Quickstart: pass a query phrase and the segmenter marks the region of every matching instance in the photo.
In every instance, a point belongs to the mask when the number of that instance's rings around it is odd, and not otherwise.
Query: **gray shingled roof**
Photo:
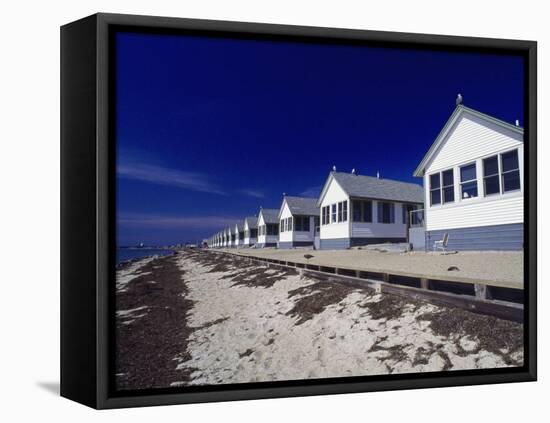
[[[333,177],[339,183],[346,193],[352,197],[359,197],[407,202],[423,203],[424,197],[423,187],[420,185],[392,180],[368,176],[337,172],[332,172]]]
[[[317,205],[317,198],[300,197],[286,196],[285,199],[290,210],[293,215],[312,215],[319,216],[319,208]]]
[[[277,209],[264,209],[262,208],[260,213],[263,215],[263,220],[264,218],[265,223],[278,223],[278,214],[279,210]]]
[[[246,219],[244,220],[248,222],[248,227],[251,229],[257,229],[257,220],[258,218],[254,216],[250,216],[245,218]]]

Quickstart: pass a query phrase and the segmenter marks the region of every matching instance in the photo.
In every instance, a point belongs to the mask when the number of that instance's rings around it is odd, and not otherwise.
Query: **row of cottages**
[[[423,186],[375,177],[333,171],[329,174],[319,199],[284,196],[279,210],[261,209],[259,217],[247,217],[242,223],[242,239],[239,223],[234,227],[235,239],[223,231],[211,238],[211,245],[218,247],[268,247],[289,248],[312,245],[321,249],[339,249],[384,242],[409,242],[415,250],[432,250],[436,241],[447,240],[447,248],[451,250],[522,250],[524,241],[524,177],[523,160],[524,152],[523,129],[518,122],[514,125],[462,105],[460,95],[456,108],[414,172],[414,176],[422,178]]]
[[[333,171],[329,175],[319,198],[311,198],[288,196],[284,195],[280,209],[269,209],[261,208],[258,217],[248,217],[221,232],[221,238],[215,235],[212,245],[216,247],[228,248],[237,247],[250,247],[263,248],[268,247],[289,248],[311,246],[322,249],[341,249],[370,244],[388,242],[405,242],[407,238],[408,223],[410,212],[422,208],[423,191],[420,185],[373,177]]]
[[[435,240],[441,240],[446,233],[448,237],[447,247],[452,250],[522,250],[524,240],[524,179],[523,158],[524,152],[523,129],[518,122],[514,125],[467,107],[459,103],[453,113],[414,172],[415,176],[423,179],[425,212],[424,211],[425,249],[432,249]]]

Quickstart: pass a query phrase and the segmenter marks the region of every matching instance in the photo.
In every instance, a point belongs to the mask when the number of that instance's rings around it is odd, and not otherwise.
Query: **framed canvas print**
[[[536,380],[536,42],[104,14],[97,14],[61,27],[61,243],[61,395],[95,408],[106,408],[526,381]]]

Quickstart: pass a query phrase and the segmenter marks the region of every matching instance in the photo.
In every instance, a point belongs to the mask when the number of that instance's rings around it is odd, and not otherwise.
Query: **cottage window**
[[[293,219],[294,218],[290,217],[288,219],[288,225],[289,231],[292,231],[293,229]]]
[[[257,229],[252,229],[251,232],[251,236],[252,238],[256,238],[257,236]]]
[[[345,202],[340,202],[337,204],[338,214],[338,222],[342,222],[343,220],[343,203]]]
[[[329,206],[324,206],[322,209],[322,225],[325,225],[329,224]]]
[[[302,219],[302,231],[305,232],[309,232],[310,230],[310,217],[308,216],[303,216]]]
[[[433,207],[433,205],[441,204],[441,188],[440,173],[435,173],[437,174],[430,175],[430,203]]]
[[[352,203],[352,221],[357,222],[361,222],[362,220],[362,202],[357,200],[353,200]]]
[[[453,168],[442,172],[442,182],[443,188],[442,186],[443,196],[443,203],[450,203],[454,202],[454,175]]]
[[[498,155],[497,155],[483,159],[484,190],[484,196],[501,193],[500,192],[499,169],[498,162]]]
[[[378,202],[378,223],[383,223],[387,224],[395,222],[395,211],[393,203],[383,202]]]
[[[472,163],[461,167],[460,166],[461,187],[461,198],[464,199],[473,198],[478,196],[477,182],[476,163]]]
[[[302,231],[302,218],[299,216],[298,216],[294,218],[295,231]]]
[[[332,217],[331,221],[332,223],[336,223],[337,221],[337,204],[332,204]]]
[[[509,152],[501,154],[502,182],[503,192],[508,192],[518,190],[520,189],[520,184],[519,163],[517,149]]]
[[[284,221],[282,218],[280,221],[280,226],[281,232],[282,232],[286,231],[284,229]]]
[[[343,206],[342,217],[342,221],[347,222],[348,220],[348,201],[344,201],[342,204]]]
[[[355,222],[372,222],[372,202],[370,201],[352,200],[352,220]]]

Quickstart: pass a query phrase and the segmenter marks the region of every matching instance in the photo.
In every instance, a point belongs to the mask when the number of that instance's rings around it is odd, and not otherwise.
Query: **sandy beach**
[[[293,269],[280,270],[246,262],[238,257],[206,251],[184,251],[172,256],[140,260],[117,271],[117,352],[116,369],[118,389],[240,383],[371,375],[520,366],[523,362],[523,326],[518,323],[387,294],[379,294],[370,289],[301,276]]]

